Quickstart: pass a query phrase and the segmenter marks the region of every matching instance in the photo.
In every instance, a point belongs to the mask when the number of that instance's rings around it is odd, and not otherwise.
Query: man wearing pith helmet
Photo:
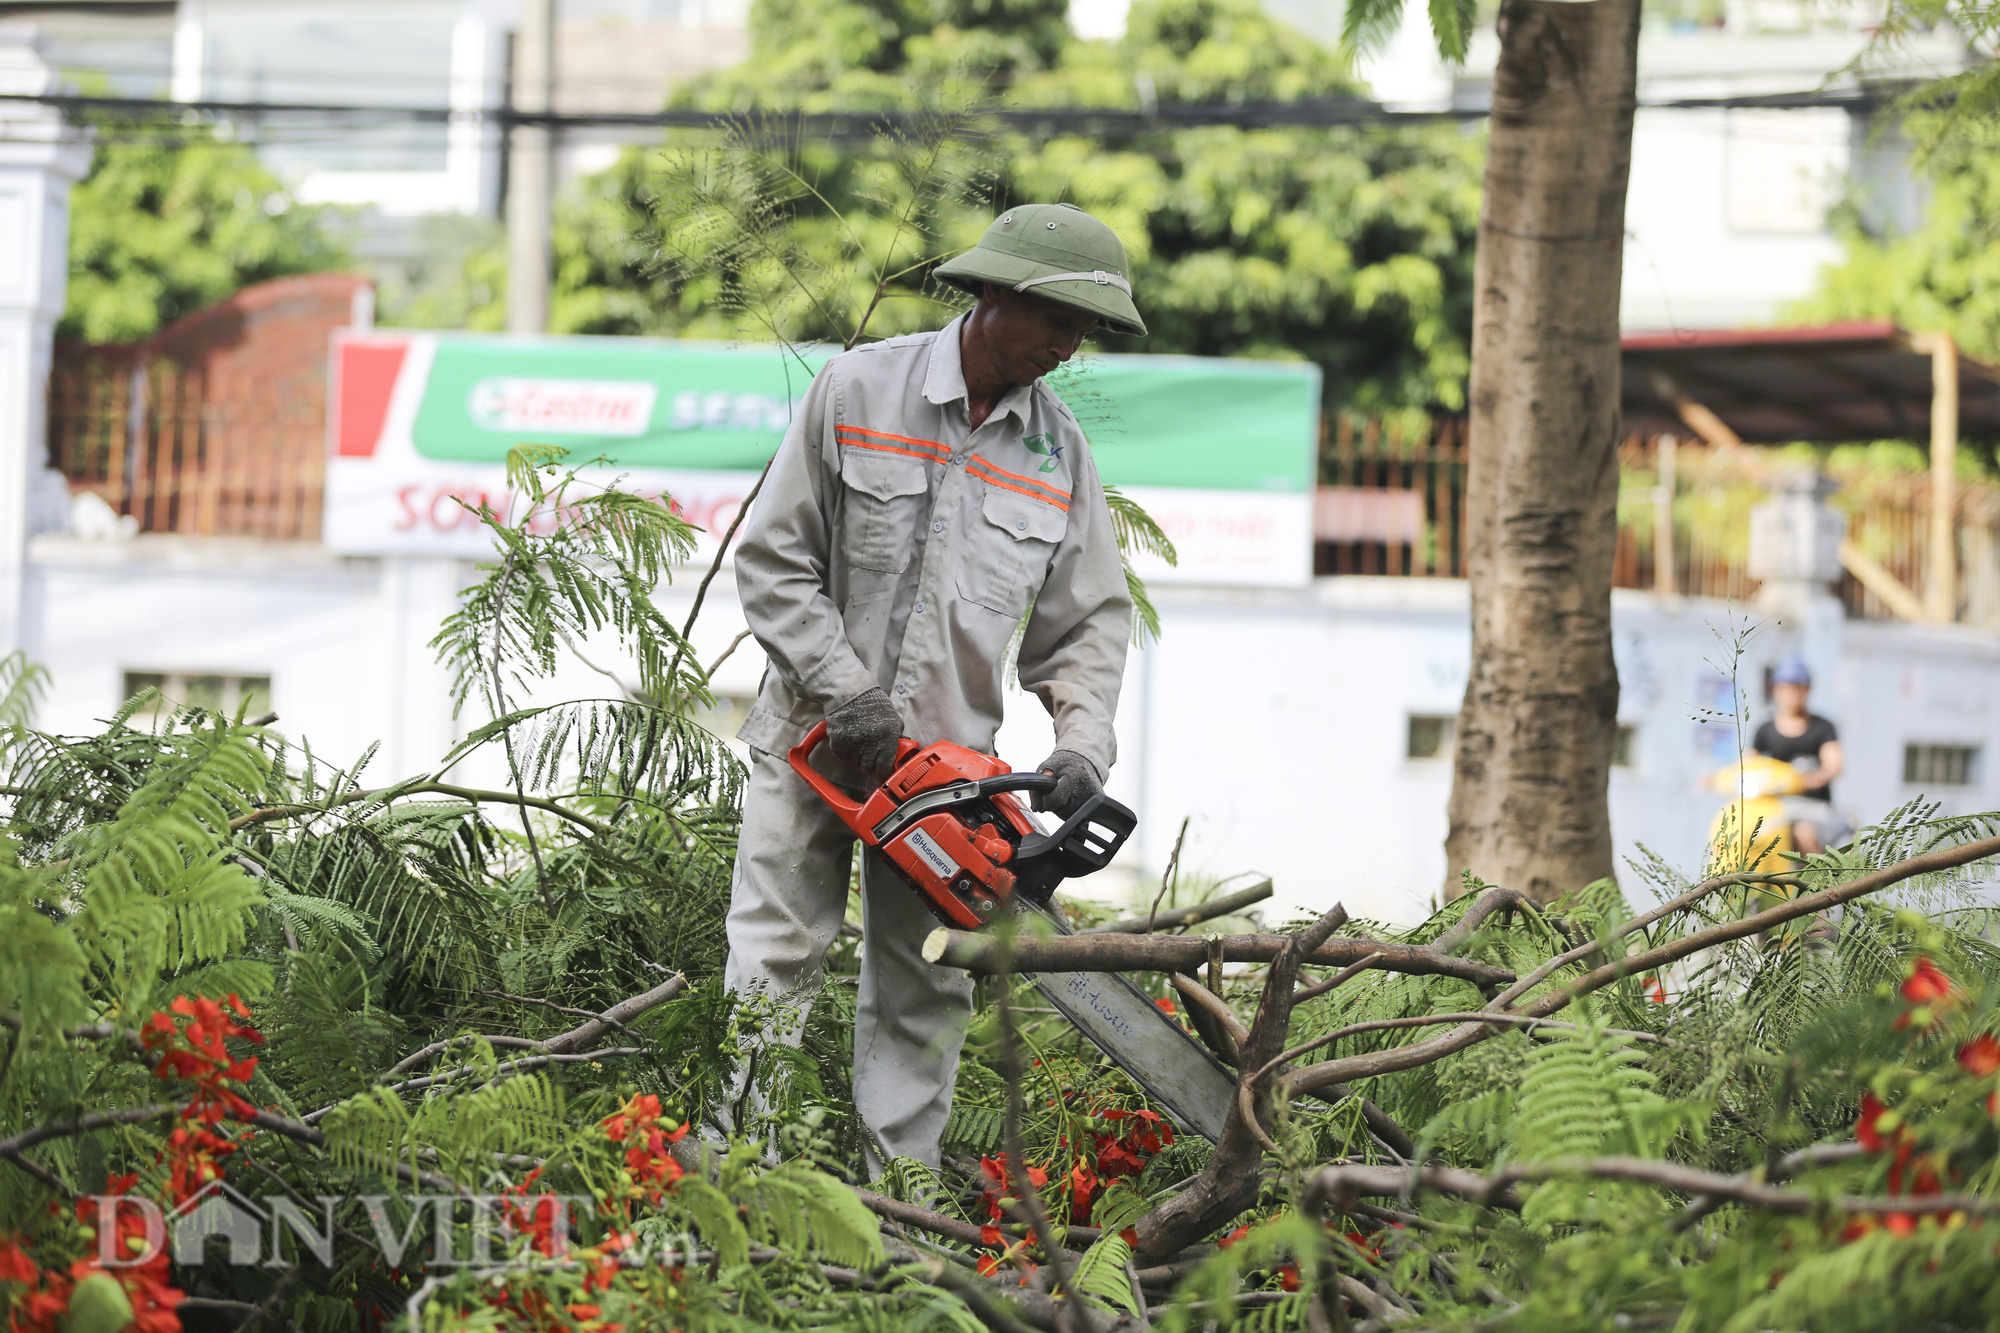
[[[975,247],[935,270],[978,302],[940,330],[863,346],[831,359],[810,386],[746,524],[735,567],[746,620],[770,658],[758,699],[739,735],[753,753],[727,927],[729,989],[801,1011],[821,984],[822,959],[843,921],[854,837],[789,766],[785,754],[824,718],[830,735],[815,757],[818,768],[858,796],[887,776],[902,735],[924,745],[947,740],[990,753],[1002,717],[1004,658],[1024,614],[1017,678],[1052,715],[1056,748],[1039,767],[1059,780],[1036,807],[1067,814],[1100,790],[1115,756],[1114,724],[1132,613],[1109,513],[1089,448],[1071,413],[1042,380],[1100,327],[1143,336],[1123,246],[1106,225],[1070,204],[1019,205],[998,216]],[[874,1165],[908,1156],[936,1166],[971,1001],[969,976],[920,957],[934,918],[873,852],[862,864],[863,952],[854,1035],[854,1094]]]

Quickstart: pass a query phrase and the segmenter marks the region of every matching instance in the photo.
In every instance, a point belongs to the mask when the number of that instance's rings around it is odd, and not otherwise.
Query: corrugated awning
[[[1744,441],[1840,443],[1892,438],[1923,440],[1929,437],[1933,387],[1931,342],[1887,322],[1856,322],[1816,327],[1760,330],[1711,330],[1629,334],[1622,339],[1624,426],[1633,433],[1684,432],[1688,429],[1673,400],[1682,395],[1709,409]],[[1959,436],[2000,440],[2000,369],[1959,354]]]

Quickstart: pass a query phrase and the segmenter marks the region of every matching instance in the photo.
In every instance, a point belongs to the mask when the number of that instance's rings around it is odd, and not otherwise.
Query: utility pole
[[[1926,584],[1928,618],[1935,623],[1953,624],[1957,617],[1957,556],[1955,526],[1955,460],[1959,427],[1959,370],[1956,343],[1950,334],[1940,332],[1930,341],[1933,364],[1933,404],[1931,418],[1931,496],[1929,569]]]
[[[508,331],[515,334],[540,334],[548,330],[550,265],[550,202],[552,190],[551,129],[545,125],[517,124],[512,127],[507,210],[509,249],[508,286]],[[513,108],[523,112],[546,112],[552,109],[554,74],[554,0],[523,0],[514,56]]]

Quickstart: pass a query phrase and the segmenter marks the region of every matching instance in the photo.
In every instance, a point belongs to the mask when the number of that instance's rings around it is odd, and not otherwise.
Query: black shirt
[[[1796,736],[1786,736],[1777,729],[1774,719],[1761,724],[1754,735],[1752,747],[1755,752],[1791,764],[1805,772],[1815,772],[1820,766],[1820,753],[1823,746],[1838,739],[1834,724],[1820,716],[1808,714],[1806,730]],[[1831,783],[1823,787],[1801,793],[1805,797],[1831,802]]]

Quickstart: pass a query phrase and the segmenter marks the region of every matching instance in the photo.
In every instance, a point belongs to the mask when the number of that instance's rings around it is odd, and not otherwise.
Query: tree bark
[[[1614,872],[1606,795],[1619,696],[1610,625],[1610,586],[1616,531],[1619,417],[1619,307],[1625,203],[1634,113],[1639,0],[1503,0],[1477,261],[1471,389],[1467,560],[1472,596],[1472,659],[1458,726],[1449,816],[1447,898],[1462,892],[1462,871],[1518,889],[1541,904]]]

